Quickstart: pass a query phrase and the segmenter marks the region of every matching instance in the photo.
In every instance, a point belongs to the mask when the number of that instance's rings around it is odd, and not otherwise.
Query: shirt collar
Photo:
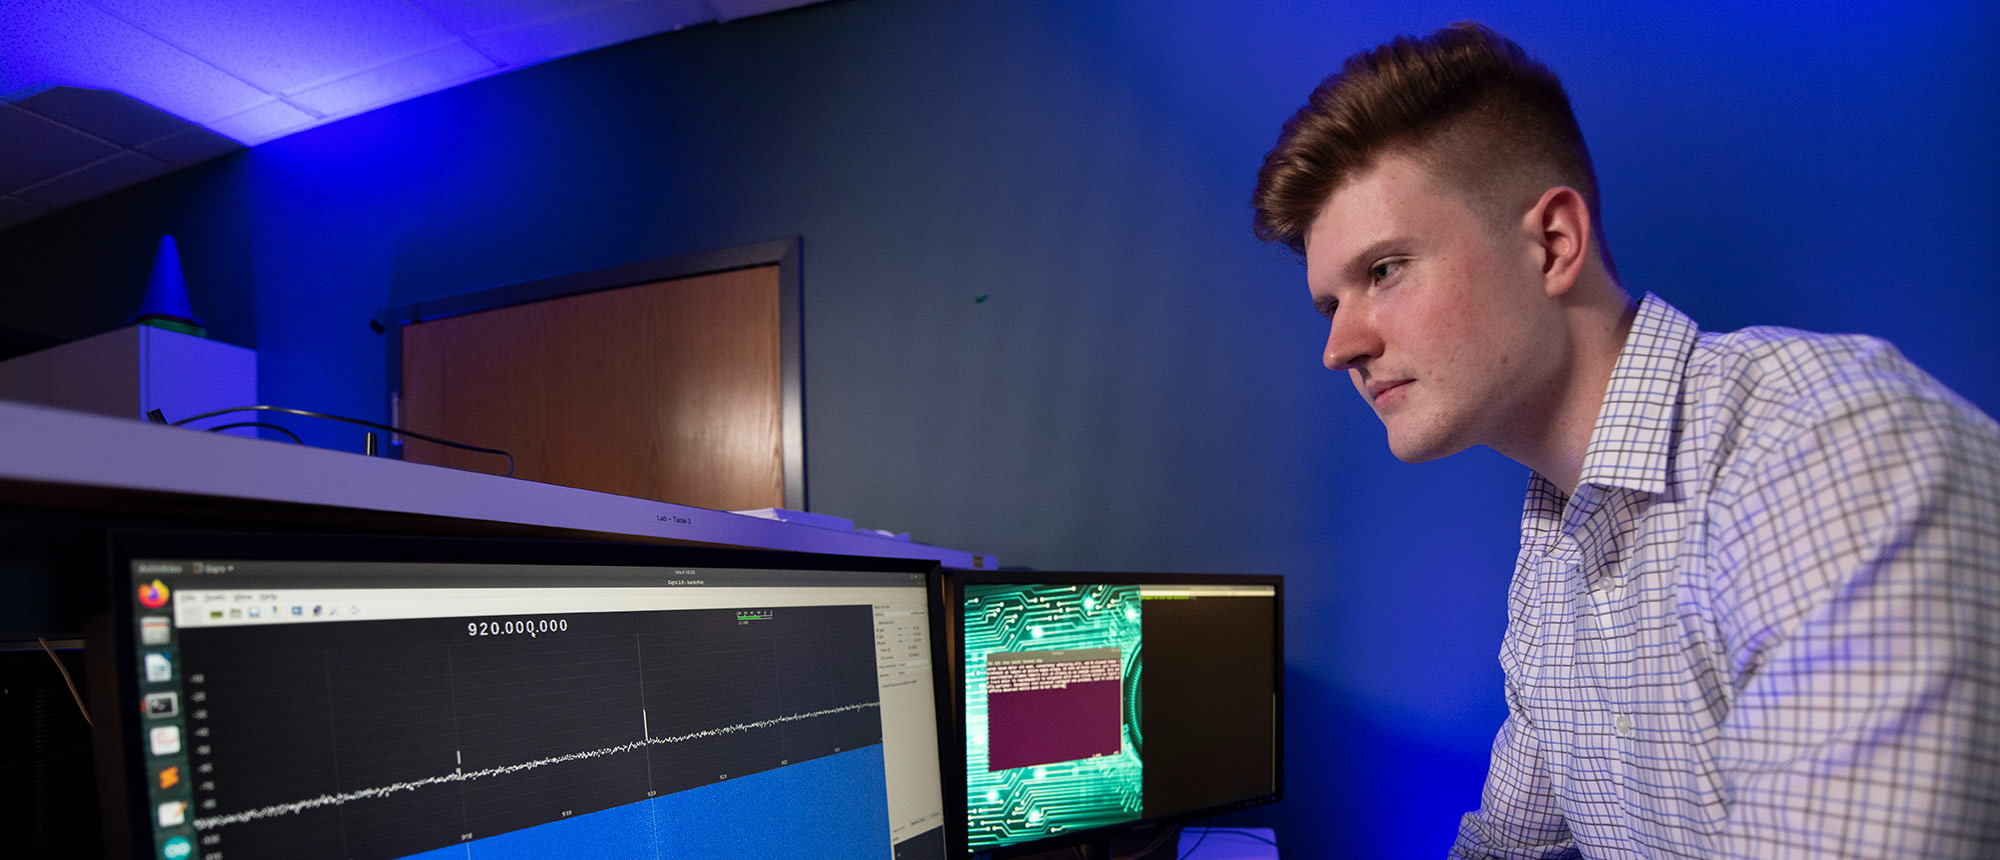
[[[1687,365],[1700,332],[1691,319],[1649,292],[1641,303],[1625,343],[1618,356],[1583,461],[1578,484],[1621,487],[1658,495],[1666,490],[1670,457],[1676,431],[1678,406]]]

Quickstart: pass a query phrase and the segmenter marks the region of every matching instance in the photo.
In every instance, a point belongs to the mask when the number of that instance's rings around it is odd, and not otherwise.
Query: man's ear
[[[1526,215],[1526,224],[1538,249],[1545,293],[1551,297],[1563,296],[1574,286],[1584,268],[1592,238],[1589,207],[1578,190],[1567,186],[1557,186],[1546,190]]]

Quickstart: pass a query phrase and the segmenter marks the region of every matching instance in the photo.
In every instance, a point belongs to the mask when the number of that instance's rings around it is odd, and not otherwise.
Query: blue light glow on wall
[[[1565,77],[1601,171],[1608,236],[1630,289],[1658,292],[1713,330],[1765,323],[1882,335],[1990,414],[2000,406],[2000,162],[1991,157],[2000,124],[2000,5],[1980,3],[1798,5],[1308,2],[1248,6],[1219,0],[843,0],[782,15],[628,44],[456,88],[275,141],[203,174],[97,201],[0,234],[0,271],[26,273],[0,296],[0,325],[75,336],[116,327],[132,311],[109,269],[132,257],[138,283],[160,232],[179,237],[193,297],[216,337],[259,347],[265,402],[385,419],[384,342],[366,322],[391,305],[519,281],[792,235],[803,236],[810,476],[819,510],[1041,568],[1274,571],[1288,576],[1287,802],[1244,818],[1274,824],[1289,850],[1306,857],[1440,857],[1477,793],[1502,707],[1497,653],[1525,470],[1483,450],[1416,467],[1392,460],[1378,424],[1344,379],[1318,366],[1323,333],[1294,260],[1250,237],[1248,198],[1256,169],[1281,124],[1344,56],[1392,36],[1474,17],[1514,37]],[[103,307],[43,297],[104,295]]]

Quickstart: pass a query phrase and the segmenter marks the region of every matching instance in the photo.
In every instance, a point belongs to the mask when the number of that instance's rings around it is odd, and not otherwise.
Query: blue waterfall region
[[[547,860],[551,858],[626,858],[664,860],[720,860],[750,857],[882,858],[889,853],[890,840],[882,747],[877,744],[590,814],[413,855],[403,860]]]

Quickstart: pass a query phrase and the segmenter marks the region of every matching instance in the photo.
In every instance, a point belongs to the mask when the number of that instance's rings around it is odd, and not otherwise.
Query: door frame
[[[802,263],[802,237],[794,236],[715,250],[670,256],[589,271],[483,289],[392,307],[385,312],[390,425],[400,426],[402,385],[402,329],[408,325],[527,303],[668,280],[776,264],[778,268],[781,360],[781,429],[784,508],[806,512],[808,508],[804,438]],[[391,457],[402,458],[401,440],[393,437],[387,451]]]

